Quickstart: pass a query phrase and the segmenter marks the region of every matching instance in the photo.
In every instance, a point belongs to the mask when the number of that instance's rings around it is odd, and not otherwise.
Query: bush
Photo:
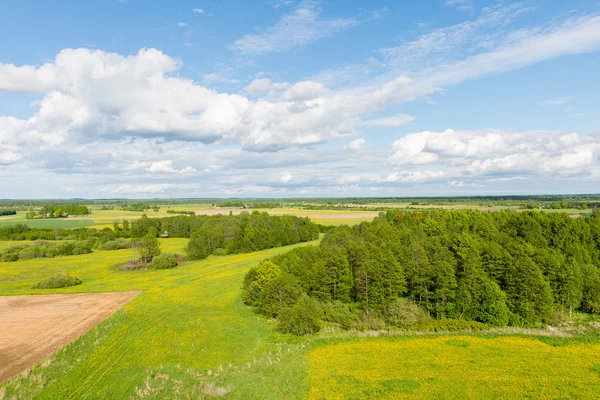
[[[83,282],[75,277],[71,276],[67,274],[59,274],[52,276],[45,279],[33,286],[33,289],[50,289],[61,288],[79,285]]]
[[[312,334],[318,332],[322,327],[321,321],[322,311],[318,302],[304,293],[298,300],[294,306],[282,309],[278,318],[279,322],[277,330],[286,333],[291,333],[300,336],[307,334]]]
[[[165,253],[155,256],[152,260],[152,269],[168,269],[173,268],[177,266],[177,255],[173,253]]]
[[[218,248],[214,250],[213,255],[218,256],[222,256],[227,255],[227,253],[225,249],[221,248]]]
[[[129,247],[129,241],[125,239],[121,238],[118,239],[109,241],[108,241],[97,248],[100,250],[114,250],[125,249]]]
[[[405,299],[398,299],[393,301],[388,305],[385,316],[386,321],[392,326],[401,327],[405,327],[426,322],[428,318],[427,313],[413,301]]]
[[[350,329],[355,323],[359,321],[362,311],[358,304],[348,304],[337,300],[333,302],[328,302],[322,305],[323,313],[323,320],[330,322],[339,323],[342,329]]]

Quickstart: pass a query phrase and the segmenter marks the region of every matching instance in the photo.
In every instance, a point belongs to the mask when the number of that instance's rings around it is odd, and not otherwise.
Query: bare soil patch
[[[95,293],[85,294],[61,294],[10,296],[0,296],[0,383],[33,366],[92,328],[139,295],[140,291]]]

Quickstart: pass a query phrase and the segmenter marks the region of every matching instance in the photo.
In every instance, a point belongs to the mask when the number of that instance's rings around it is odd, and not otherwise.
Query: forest
[[[279,318],[279,329],[301,334],[319,330],[321,320],[338,323],[347,328],[363,326],[369,328],[389,326],[401,327],[425,321],[468,321],[494,326],[537,326],[559,322],[575,311],[600,313],[600,221],[599,217],[573,218],[561,213],[549,214],[533,212],[484,212],[466,210],[413,212],[390,211],[383,213],[372,222],[365,222],[352,227],[342,226],[328,232],[318,246],[300,248],[261,263],[249,271],[244,280],[243,300],[261,314]]]
[[[254,210],[252,213],[243,212],[238,215],[217,215],[213,216],[201,215],[197,216],[187,215],[159,218],[149,218],[145,215],[134,221],[124,220],[120,223],[114,222],[113,229],[105,228],[101,230],[81,228],[77,229],[65,229],[31,228],[22,224],[0,227],[0,240],[62,240],[87,241],[89,248],[108,249],[124,248],[128,246],[121,239],[136,239],[148,237],[179,238],[190,238],[187,247],[189,259],[202,259],[213,253],[219,255],[244,253],[319,239],[320,227],[308,219],[294,216],[271,216]],[[6,252],[6,258],[14,261],[18,259],[16,255],[22,250],[25,255],[33,249],[23,250],[23,246],[16,246]],[[43,248],[38,250],[38,254],[47,254],[45,243]],[[51,250],[48,254],[54,254]]]

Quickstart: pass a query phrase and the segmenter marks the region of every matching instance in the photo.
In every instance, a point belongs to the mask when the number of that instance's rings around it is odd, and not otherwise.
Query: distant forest
[[[484,212],[466,210],[462,211],[418,211],[410,212],[388,211],[369,223],[365,222],[352,227],[342,226],[327,233],[319,246],[299,248],[258,265],[247,274],[244,284],[244,300],[260,313],[280,319],[280,329],[293,332],[295,322],[303,326],[299,333],[315,331],[306,327],[307,321],[326,320],[339,323],[347,328],[361,326],[374,327],[411,325],[429,319],[441,321],[458,320],[485,324],[491,326],[533,326],[554,322],[576,310],[591,313],[600,313],[600,217],[573,218],[561,213],[548,214],[533,212]],[[295,305],[301,301],[305,310],[310,303],[313,315],[306,315]]]
[[[74,199],[52,200],[20,200],[0,199],[0,209],[7,208],[27,211],[34,207],[57,206],[79,204],[94,208],[107,209],[118,209],[132,211],[158,210],[157,205],[168,206],[195,204],[203,204],[221,207],[227,207],[240,208],[244,207],[259,208],[299,207],[310,208],[321,208],[344,207],[350,205],[365,205],[380,204],[382,208],[395,203],[407,203],[413,205],[449,205],[461,203],[477,204],[482,206],[491,205],[518,206],[524,208],[533,208],[543,206],[550,208],[594,208],[600,206],[600,194],[578,194],[576,195],[516,195],[494,196],[458,196],[414,197],[385,197],[307,198],[261,199],[251,198],[239,199],[144,199],[140,200],[120,199]]]

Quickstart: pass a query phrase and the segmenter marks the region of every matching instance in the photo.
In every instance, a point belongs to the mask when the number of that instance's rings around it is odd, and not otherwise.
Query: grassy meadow
[[[358,338],[356,332],[342,332],[330,326],[318,335],[299,338],[277,333],[272,322],[257,316],[241,302],[240,289],[245,272],[261,260],[289,250],[291,246],[253,253],[209,258],[201,261],[185,263],[172,270],[121,271],[116,268],[129,259],[129,250],[99,251],[84,255],[0,263],[0,295],[143,290],[142,294],[110,318],[35,367],[0,386],[0,398],[78,399],[117,398],[211,398],[223,396],[242,399],[253,398],[481,398],[548,398],[562,396],[568,398],[594,398],[600,383],[600,345],[575,342],[557,348],[535,338],[512,337],[486,338],[479,336],[404,336],[396,338]],[[82,285],[56,290],[33,290],[31,285],[58,272],[68,273],[82,280]],[[162,251],[179,252],[186,245],[186,239],[161,239]]]
[[[383,399],[424,398],[447,399],[482,398],[522,399],[597,398],[600,383],[600,343],[559,346],[553,346],[531,338],[515,337],[440,336],[424,338],[377,339],[357,341],[320,348],[308,354],[308,367],[311,379],[310,399],[350,399],[354,398]]]

